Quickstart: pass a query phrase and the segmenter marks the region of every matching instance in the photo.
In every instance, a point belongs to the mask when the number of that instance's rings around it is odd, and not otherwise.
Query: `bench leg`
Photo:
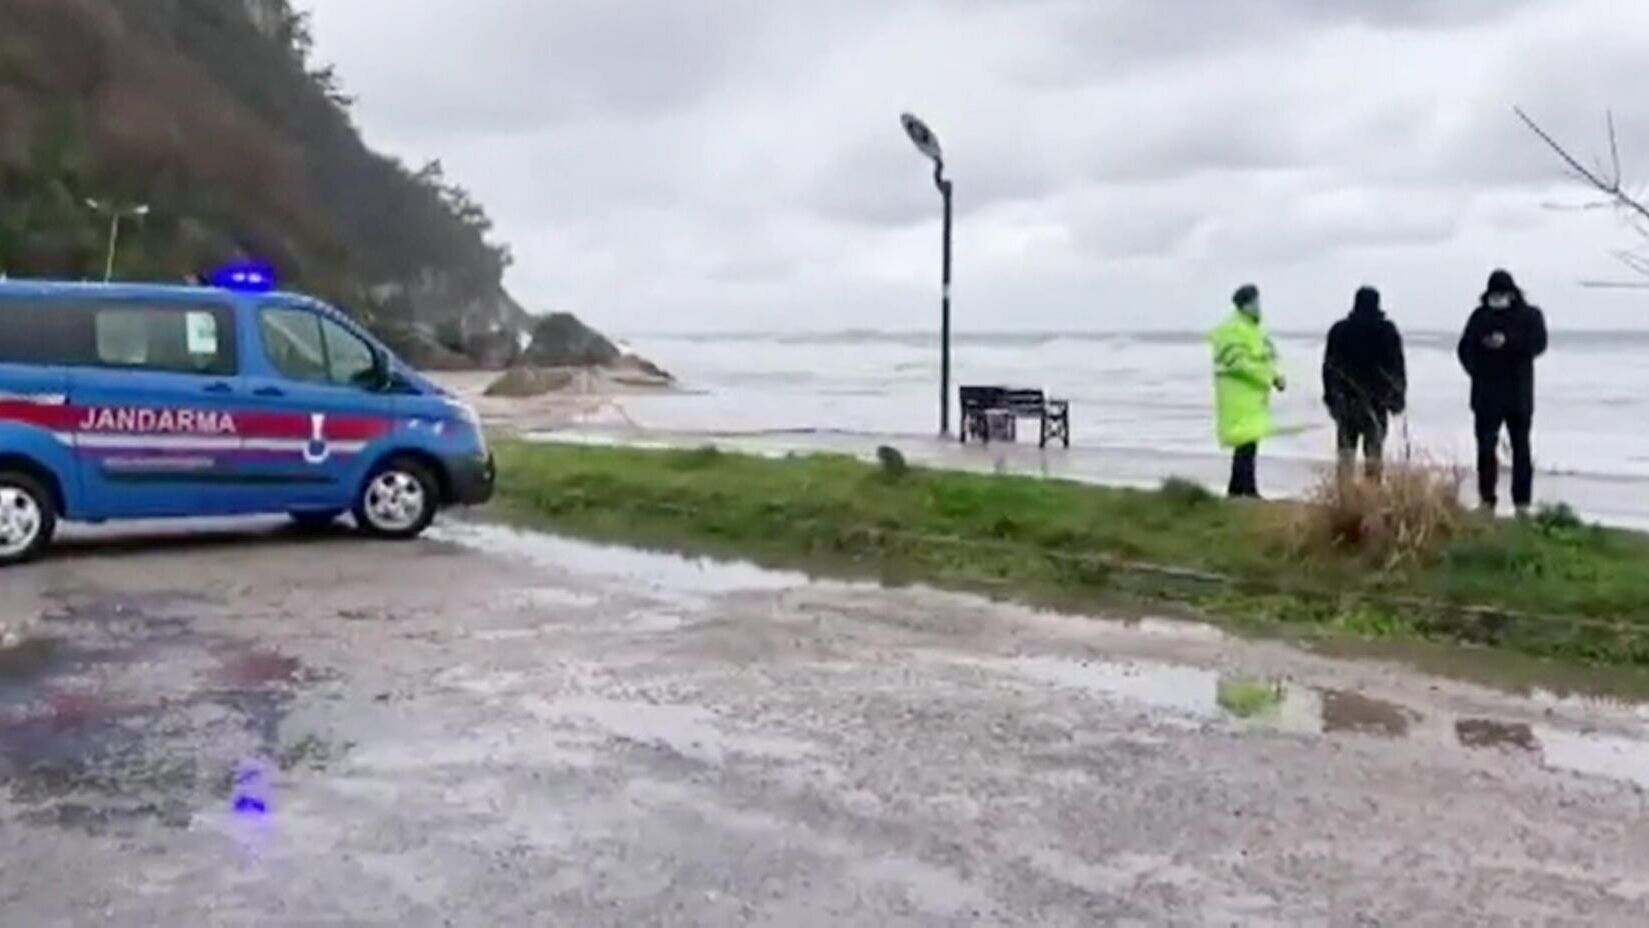
[[[1041,436],[1041,447],[1045,448],[1050,441],[1059,440],[1066,449],[1070,448],[1070,425],[1068,411],[1051,413],[1045,412],[1042,417]]]

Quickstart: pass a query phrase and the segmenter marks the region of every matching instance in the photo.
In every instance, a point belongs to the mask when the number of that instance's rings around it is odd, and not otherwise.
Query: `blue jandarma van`
[[[349,511],[362,532],[403,540],[422,534],[442,506],[480,504],[493,494],[494,469],[476,413],[412,370],[343,314],[308,297],[272,292],[254,276],[236,274],[236,285],[195,287],[0,281],[0,567],[32,558],[50,542],[59,520],[98,522],[115,520],[284,513],[307,525],[329,524]]]

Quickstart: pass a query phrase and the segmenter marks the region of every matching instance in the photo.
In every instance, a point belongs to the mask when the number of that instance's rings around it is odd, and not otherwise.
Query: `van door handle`
[[[283,397],[286,395],[285,391],[277,387],[268,386],[259,388],[254,391],[254,396],[274,398]]]
[[[230,384],[223,382],[214,382],[204,387],[204,392],[215,394],[228,394],[234,391]]]

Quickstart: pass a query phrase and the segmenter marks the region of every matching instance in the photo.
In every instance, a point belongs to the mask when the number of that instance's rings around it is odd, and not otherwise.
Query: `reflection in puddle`
[[[1001,668],[1017,675],[1059,686],[1090,691],[1127,700],[1148,707],[1204,718],[1218,717],[1222,713],[1217,700],[1218,674],[1194,667],[1143,662],[1119,663],[1100,661],[1082,662],[1049,657],[1025,657],[1002,662]]]
[[[1478,718],[1465,718],[1457,721],[1455,725],[1456,736],[1462,746],[1475,749],[1496,748],[1508,748],[1531,752],[1539,749],[1540,745],[1530,725],[1519,723],[1510,723]]]
[[[526,531],[493,524],[448,521],[430,532],[429,538],[486,553],[520,559],[576,575],[618,579],[656,593],[706,596],[745,591],[772,591],[806,587],[813,581],[799,572],[769,570],[746,562],[725,562],[577,541],[541,532]]]
[[[1457,720],[1455,731],[1460,744],[1471,749],[1505,749],[1531,753],[1539,751],[1544,765],[1551,769],[1605,778],[1649,787],[1649,742],[1623,736],[1576,732],[1552,727],[1474,718]]]
[[[1325,732],[1352,732],[1402,738],[1407,734],[1412,720],[1418,718],[1408,710],[1391,703],[1351,691],[1329,690],[1322,693],[1321,718]]]
[[[1229,718],[1255,728],[1310,734],[1343,732],[1395,737],[1405,736],[1420,714],[1391,703],[1349,691],[1323,690],[1290,684],[1283,680],[1222,676],[1213,671],[1187,666],[1148,662],[1077,661],[1048,657],[1028,657],[990,663],[1013,674],[1059,686],[1084,690],[1155,709],[1206,720]]]
[[[1219,706],[1237,718],[1250,719],[1276,714],[1286,699],[1288,688],[1284,682],[1271,680],[1250,680],[1234,678],[1221,680],[1218,685],[1216,699]]]

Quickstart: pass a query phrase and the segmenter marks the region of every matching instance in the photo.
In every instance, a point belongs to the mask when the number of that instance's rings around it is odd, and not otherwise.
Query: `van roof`
[[[2,279],[0,283],[0,297],[24,297],[149,300],[172,302],[222,301],[226,296],[250,301],[319,306],[318,301],[306,295],[286,292],[241,292],[200,285],[133,283],[112,283],[34,279]]]

